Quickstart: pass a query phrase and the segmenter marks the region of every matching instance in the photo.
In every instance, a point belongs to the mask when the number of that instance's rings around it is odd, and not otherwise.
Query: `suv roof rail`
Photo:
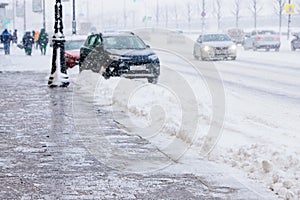
[[[135,35],[135,33],[131,31],[120,31],[120,33],[127,33],[133,35]]]

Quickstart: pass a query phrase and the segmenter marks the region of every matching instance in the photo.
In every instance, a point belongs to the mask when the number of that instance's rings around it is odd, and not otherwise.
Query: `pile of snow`
[[[95,105],[111,111],[114,116],[114,120],[123,125],[129,130],[129,134],[142,136],[156,146],[161,150],[165,150],[176,140],[184,141],[186,143],[184,148],[190,146],[195,138],[195,136],[199,134],[199,130],[194,130],[198,132],[190,132],[184,128],[189,127],[189,124],[182,126],[182,110],[180,101],[177,96],[168,89],[161,85],[148,84],[144,81],[134,80],[130,80],[122,78],[110,78],[109,80],[105,80],[98,74],[93,73],[89,71],[84,71],[80,74],[76,84],[80,86],[80,94],[84,95],[93,96],[94,102]],[[194,124],[198,122],[191,121],[190,124]]]
[[[298,135],[299,129],[299,105],[296,101],[299,93],[297,76],[298,70],[297,60],[298,52],[291,53],[288,48],[289,42],[285,41],[281,52],[241,52],[237,61],[218,62],[217,67],[224,80],[225,88],[227,115],[225,119],[223,136],[214,150],[209,156],[210,160],[229,166],[241,172],[247,177],[264,186],[284,200],[300,199],[300,162],[299,158],[300,150],[298,146],[300,141]],[[83,93],[87,93],[94,98],[94,103],[98,106],[111,109],[115,120],[123,125],[129,134],[142,136],[163,151],[169,153],[171,141],[182,141],[187,148],[190,144],[198,153],[205,144],[207,133],[212,123],[212,105],[210,93],[199,78],[187,65],[173,58],[162,59],[162,64],[168,63],[168,67],[163,69],[158,85],[147,84],[144,80],[131,80],[120,78],[112,78],[106,81],[98,74],[87,71],[82,72],[79,77],[82,82]],[[184,109],[182,109],[180,100],[172,88],[168,88],[164,82],[172,70],[183,73],[194,92],[199,112],[196,117],[198,125],[196,131],[192,133],[185,129],[181,129]],[[195,117],[190,116],[186,125],[192,124]],[[184,99],[184,104],[192,104],[188,99]],[[176,79],[170,75],[174,80],[171,85],[176,85]]]
[[[294,152],[283,147],[275,150],[273,146],[265,145],[253,144],[248,146],[242,146],[238,148],[230,148],[225,151],[216,150],[210,155],[210,159],[211,159],[220,163],[224,163],[234,168],[244,171],[247,177],[263,184],[281,198],[288,200],[295,200],[300,198],[300,163],[299,152]]]
[[[94,96],[94,103],[98,106],[109,108],[115,115],[114,119],[123,125],[129,130],[129,134],[135,134],[142,136],[163,151],[166,150],[172,141],[176,138],[183,141],[189,145],[193,144],[193,149],[199,150],[202,145],[205,138],[204,132],[209,128],[209,115],[202,116],[201,128],[196,131],[197,139],[185,132],[180,132],[181,120],[181,109],[178,105],[178,100],[172,93],[158,85],[148,84],[141,81],[136,81],[120,78],[112,78],[108,80],[104,80],[100,75],[85,70],[80,76],[90,77],[88,79],[84,78],[85,91],[90,91],[90,95]],[[285,145],[281,148],[275,148],[270,145],[264,144],[249,144],[233,147],[217,146],[215,150],[209,155],[209,159],[221,164],[224,163],[229,166],[242,171],[246,174],[246,177],[254,180],[264,185],[271,191],[272,191],[281,198],[288,200],[300,199],[300,171],[299,173],[300,165],[299,152],[291,151]],[[134,88],[128,98],[127,91],[122,90],[123,86],[125,88]],[[162,125],[159,127],[155,127],[155,132],[148,132],[153,130],[151,126],[154,124]],[[120,116],[116,113],[126,113],[126,116]],[[97,85],[93,91],[91,86],[91,85]]]

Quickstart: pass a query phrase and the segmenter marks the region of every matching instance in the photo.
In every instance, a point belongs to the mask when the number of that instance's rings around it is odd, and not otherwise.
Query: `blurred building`
[[[6,1],[2,1],[0,0],[0,26],[1,30],[5,27],[6,19],[6,6],[8,6],[8,3]]]

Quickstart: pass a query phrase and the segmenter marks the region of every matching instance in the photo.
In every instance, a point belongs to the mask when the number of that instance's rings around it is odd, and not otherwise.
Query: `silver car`
[[[267,51],[271,50],[269,49],[274,49],[275,51],[279,51],[281,44],[280,37],[275,31],[269,30],[255,30],[245,36],[246,37],[244,41],[243,46],[245,50],[253,49],[255,51],[258,49],[264,49]]]
[[[300,32],[296,33],[291,34],[295,37],[294,38],[291,42],[291,50],[293,51],[297,51],[295,50],[300,49]]]
[[[194,58],[198,60],[200,58],[203,60],[227,59],[235,60],[237,56],[237,47],[236,45],[227,34],[203,34],[198,37],[197,41],[194,46],[194,50],[193,52]]]

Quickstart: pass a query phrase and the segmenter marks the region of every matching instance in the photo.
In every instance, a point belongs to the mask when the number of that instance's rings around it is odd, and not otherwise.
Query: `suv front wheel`
[[[158,82],[158,77],[153,77],[155,78],[148,78],[148,83],[157,84]]]

